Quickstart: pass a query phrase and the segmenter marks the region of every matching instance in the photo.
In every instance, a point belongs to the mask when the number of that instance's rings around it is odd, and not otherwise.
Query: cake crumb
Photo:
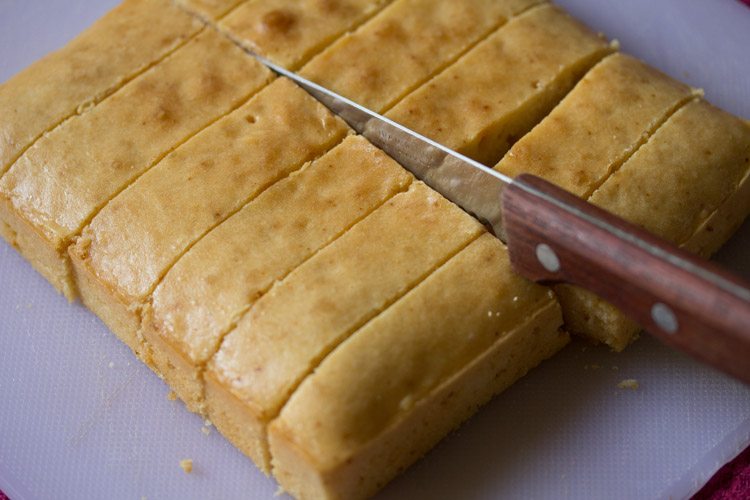
[[[191,459],[182,459],[184,460],[180,460],[179,464],[182,469],[185,473],[189,474],[192,472],[193,468],[193,460]]]
[[[108,364],[108,366],[111,370],[114,366],[114,362],[110,361]]]
[[[278,497],[284,495],[286,492],[282,486],[280,485],[278,485],[276,490],[273,496],[276,497]]]
[[[211,432],[211,430],[209,427],[203,426],[201,427],[201,431],[204,435],[208,436]]]
[[[212,423],[209,419],[205,419],[204,421],[204,425],[207,427],[212,427],[213,424]]]
[[[625,379],[618,383],[618,388],[622,389],[626,389],[635,390],[639,388],[639,384],[637,380],[635,379]]]
[[[175,401],[177,398],[177,396],[175,392],[173,391],[169,391],[166,397],[170,401]]]

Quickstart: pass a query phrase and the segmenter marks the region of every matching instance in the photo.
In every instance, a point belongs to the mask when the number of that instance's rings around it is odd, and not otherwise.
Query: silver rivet
[[[651,307],[651,317],[659,328],[668,333],[673,334],[678,330],[679,324],[676,316],[672,310],[665,304],[657,302]]]
[[[560,270],[560,262],[558,257],[552,248],[546,244],[543,243],[536,246],[535,254],[538,260],[547,271],[552,272],[556,272]]]

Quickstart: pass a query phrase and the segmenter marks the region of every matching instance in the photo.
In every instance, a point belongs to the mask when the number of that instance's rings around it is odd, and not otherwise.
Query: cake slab
[[[496,399],[466,425],[382,493],[381,498],[427,498],[438,495],[489,498],[500,496],[682,497],[696,490],[719,466],[750,441],[750,390],[665,348],[644,337],[620,355],[577,342]],[[212,429],[207,437],[201,430],[205,422],[186,412],[180,403],[166,400],[168,389],[85,309],[69,305],[8,246],[0,242],[0,444],[0,487],[15,500],[56,497],[160,498],[168,494],[188,498],[271,498],[277,487]],[[696,1],[687,8],[680,2],[560,0],[561,5],[596,29],[620,40],[624,49],[691,85],[705,88],[711,101],[740,116],[750,119],[749,56],[740,51],[749,44],[750,11],[737,2]],[[29,63],[73,36],[117,2],[72,1],[62,8],[51,2],[10,1],[0,31],[0,80],[4,80]],[[750,276],[750,224],[746,223],[718,259],[736,271]],[[626,378],[638,379],[640,386],[635,392],[616,388]],[[182,458],[193,458],[195,470],[189,477],[178,466]]]

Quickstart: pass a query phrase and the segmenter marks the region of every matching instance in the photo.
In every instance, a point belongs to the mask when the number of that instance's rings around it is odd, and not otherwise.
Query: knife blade
[[[485,224],[507,245],[514,270],[532,280],[547,284],[566,283],[583,286],[611,302],[663,341],[750,384],[750,284],[609,213],[590,204],[540,178],[525,174],[512,178],[446,147],[339,94],[282,67],[256,54],[251,54],[277,74],[292,80],[373,144],[383,150],[418,178]]]
[[[504,240],[501,206],[498,202],[505,186],[509,185],[513,179],[474,160],[448,148],[349,99],[321,86],[262,57],[254,55],[259,61],[276,73],[292,80],[347,123],[354,130],[389,155],[418,178],[490,227],[497,236]]]

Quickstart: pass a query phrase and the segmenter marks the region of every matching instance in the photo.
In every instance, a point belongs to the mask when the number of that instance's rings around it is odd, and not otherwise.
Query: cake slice
[[[303,381],[268,429],[274,475],[284,489],[299,499],[358,499],[370,496],[429,449],[488,400],[566,344],[568,337],[557,329],[561,322],[559,307],[548,289],[530,283],[512,272],[504,245],[486,233],[411,291],[356,332],[321,362],[317,369]]]
[[[393,0],[265,0],[263,1],[247,1],[228,15],[219,24],[219,28],[241,45],[289,69],[296,70],[344,33],[363,23]]]
[[[591,202],[658,235],[674,244],[683,244],[692,238],[697,228],[741,187],[750,170],[750,127],[737,118],[713,106],[701,99],[696,99],[679,110],[624,164],[607,179],[589,198]],[[738,221],[717,221],[713,230],[722,233],[725,223],[736,228]]]
[[[398,0],[354,32],[344,36],[301,69],[302,75],[371,109],[381,112],[389,108],[412,90],[457,59],[460,55],[511,17],[540,2],[540,0],[466,0],[459,2],[452,0]]]
[[[270,468],[265,428],[302,379],[330,352],[350,334],[425,278],[431,272],[481,234],[482,225],[418,181],[406,192],[396,196],[280,281],[258,300],[225,338],[206,369],[206,402],[209,417],[216,427],[263,470]]]
[[[645,228],[658,236],[707,257],[724,243],[750,212],[750,125],[698,99],[691,102],[673,114],[664,125],[589,197],[591,202]],[[568,286],[557,289],[566,317],[566,324],[572,330],[604,342],[616,349],[622,349],[635,338],[640,328],[615,308],[588,291]]]
[[[514,142],[539,122],[593,65],[613,49],[602,39],[555,6],[543,5],[526,12],[511,20],[441,73],[405,98],[387,113],[388,117],[485,164],[495,164]]]
[[[156,66],[129,83],[113,95],[86,113],[72,118],[42,138],[24,153],[0,181],[0,219],[5,237],[59,290],[69,298],[75,297],[66,248],[87,222],[115,195],[183,141],[219,117],[235,108],[270,80],[272,73],[216,32],[208,29]]]
[[[63,48],[50,54],[28,67],[0,86],[0,177],[35,140],[67,118],[102,100],[135,76],[164,57],[200,30],[202,24],[177,8],[168,0],[125,0]]]
[[[150,356],[157,369],[192,411],[203,411],[203,367],[217,349],[222,339],[246,310],[278,280],[398,192],[407,188],[413,178],[390,158],[360,137],[351,135],[329,152],[306,167],[274,185],[209,233],[177,261],[157,287],[144,313],[142,334],[151,352]]]
[[[617,53],[606,58],[591,70],[547,117],[514,145],[496,166],[497,170],[514,177],[522,173],[529,173],[542,177],[575,194],[585,198],[592,192],[620,165],[677,109],[694,96],[694,92],[687,86],[672,79],[632,57]]]
[[[276,80],[235,111],[205,129],[171,153],[105,206],[84,230],[70,252],[75,278],[83,303],[103,319],[112,331],[135,351],[143,352],[136,336],[140,323],[140,307],[169,267],[198,239],[272,184],[328,150],[343,138],[347,131],[346,125],[301,89],[285,78]]]

